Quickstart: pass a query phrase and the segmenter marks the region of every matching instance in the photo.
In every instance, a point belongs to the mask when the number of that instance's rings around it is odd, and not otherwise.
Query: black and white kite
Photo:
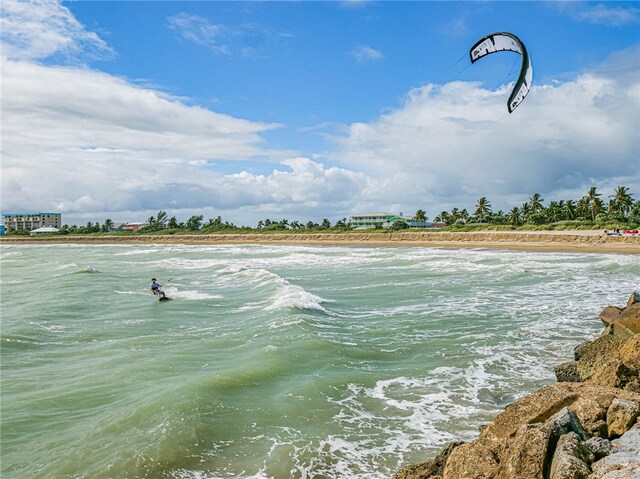
[[[486,36],[477,41],[470,50],[469,54],[472,63],[489,54],[504,51],[510,51],[518,53],[522,56],[522,62],[520,72],[507,103],[509,113],[512,113],[517,106],[522,102],[527,95],[531,87],[533,71],[529,56],[525,46],[518,37],[510,33],[504,32],[498,32]]]

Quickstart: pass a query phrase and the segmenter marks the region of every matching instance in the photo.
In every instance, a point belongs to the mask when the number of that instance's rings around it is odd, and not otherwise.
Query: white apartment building
[[[61,213],[51,213],[36,212],[32,213],[1,213],[2,220],[7,232],[22,229],[31,231],[43,227],[53,227],[58,229],[62,228]]]

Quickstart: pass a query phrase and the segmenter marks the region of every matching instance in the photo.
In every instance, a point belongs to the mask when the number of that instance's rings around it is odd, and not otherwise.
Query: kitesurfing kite
[[[477,41],[470,50],[469,54],[472,63],[489,54],[504,51],[512,51],[518,53],[522,56],[522,62],[520,72],[507,103],[509,113],[512,113],[517,106],[522,102],[527,95],[531,86],[533,70],[528,53],[525,46],[518,37],[510,33],[504,32],[498,32],[486,36]]]

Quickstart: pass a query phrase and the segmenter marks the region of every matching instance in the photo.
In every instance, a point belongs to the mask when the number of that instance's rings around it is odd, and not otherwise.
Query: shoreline
[[[472,478],[495,479],[569,478],[584,479],[634,479],[640,469],[640,298],[634,290],[624,307],[608,306],[598,316],[605,329],[597,338],[575,346],[572,360],[555,366],[556,382],[533,391],[508,406],[489,423],[481,428],[478,438],[471,442],[454,441],[446,445],[436,457],[425,462],[404,465],[394,473],[393,479],[451,479]]]
[[[580,231],[490,231],[468,232],[404,232],[382,233],[274,233],[267,234],[253,233],[185,234],[176,235],[146,234],[126,236],[62,236],[34,237],[6,236],[0,237],[0,244],[170,244],[203,245],[241,244],[276,245],[351,246],[355,247],[370,246],[426,247],[447,248],[476,248],[499,249],[522,251],[621,254],[640,254],[640,236],[606,236],[596,231]]]

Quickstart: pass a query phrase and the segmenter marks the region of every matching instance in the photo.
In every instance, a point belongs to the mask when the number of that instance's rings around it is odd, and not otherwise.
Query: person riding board
[[[152,282],[150,286],[152,293],[157,296],[161,299],[166,298],[166,296],[164,292],[160,289],[162,285],[159,285],[156,278],[152,278]]]

